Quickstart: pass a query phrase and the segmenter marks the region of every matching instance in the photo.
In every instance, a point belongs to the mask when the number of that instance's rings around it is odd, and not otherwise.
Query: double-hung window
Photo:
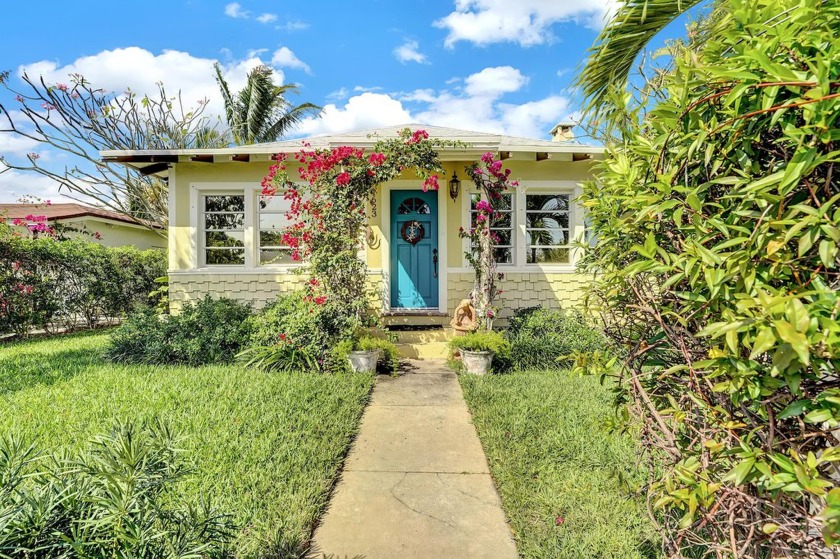
[[[245,265],[245,198],[244,193],[238,194],[215,194],[202,196],[202,213],[201,220],[203,227],[203,251],[204,265]]]
[[[513,193],[502,194],[500,199],[494,202],[493,205],[499,215],[491,220],[490,229],[493,239],[495,261],[500,264],[514,264],[514,230],[513,225],[514,213],[513,209],[514,201]],[[481,198],[480,194],[475,193],[470,195],[470,221],[471,227],[475,228],[477,214],[476,207]],[[473,244],[471,250],[475,251],[479,248]]]
[[[281,192],[273,196],[258,196],[257,203],[259,234],[258,241],[259,265],[293,264],[290,247],[284,243],[282,237],[283,231],[291,225],[291,221],[286,217],[290,207],[290,201],[285,199]]]
[[[531,264],[545,263],[550,264],[565,264],[570,262],[571,246],[571,227],[570,194],[526,194],[525,199],[526,204],[525,213],[525,235],[526,263]]]

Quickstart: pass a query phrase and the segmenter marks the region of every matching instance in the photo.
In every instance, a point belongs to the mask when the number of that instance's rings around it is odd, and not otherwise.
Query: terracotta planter
[[[463,363],[467,373],[479,375],[485,375],[490,371],[494,354],[490,351],[470,351],[461,349],[460,352]]]
[[[353,372],[375,372],[380,353],[379,350],[367,350],[365,351],[354,351],[349,353],[348,358]]]

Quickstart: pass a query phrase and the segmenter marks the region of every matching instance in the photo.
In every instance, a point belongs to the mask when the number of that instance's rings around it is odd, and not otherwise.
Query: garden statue
[[[478,325],[476,318],[476,311],[469,299],[464,299],[459,303],[454,312],[454,316],[450,323],[450,324],[459,334],[461,333],[474,331]]]

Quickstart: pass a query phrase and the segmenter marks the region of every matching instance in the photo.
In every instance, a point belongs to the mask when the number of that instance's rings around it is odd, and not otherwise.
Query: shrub
[[[556,369],[562,365],[564,357],[570,356],[577,352],[586,352],[603,351],[606,346],[606,339],[602,332],[590,324],[582,313],[576,310],[567,311],[540,307],[530,307],[517,310],[510,321],[506,336],[511,345],[510,358],[511,366],[518,370],[541,370]]]
[[[303,291],[281,294],[277,299],[252,318],[253,329],[249,345],[262,348],[266,358],[270,348],[275,348],[277,352],[292,356],[302,356],[297,361],[307,362],[306,356],[312,359],[319,370],[330,370],[336,365],[337,359],[333,350],[343,341],[351,340],[359,325],[357,318],[344,312],[337,303],[328,301],[323,304],[316,303]],[[252,351],[249,356],[255,355]]]
[[[618,120],[623,138],[607,145],[604,161],[596,163],[597,179],[585,185],[582,198],[596,243],[584,253],[584,270],[597,274],[589,299],[607,322],[609,336],[627,352],[619,384],[623,415],[636,414],[642,442],[654,457],[649,494],[660,521],[669,556],[827,557],[840,538],[840,443],[840,375],[840,258],[840,185],[838,135],[840,128],[840,50],[837,46],[838,3],[784,0],[723,1],[694,51],[675,52],[673,69],[657,77],[657,90],[638,106],[619,105],[627,111]]]
[[[166,269],[166,256],[162,251],[154,250],[141,251],[131,247],[109,248],[86,240],[45,238],[32,239],[8,234],[0,234],[0,332],[12,332],[22,337],[34,328],[75,327],[80,321],[90,327],[98,325],[102,320],[121,317],[140,307],[149,306],[148,293],[155,288],[154,278],[163,275]]]
[[[118,362],[153,364],[177,364],[196,365],[231,362],[246,345],[251,334],[251,321],[252,311],[250,306],[226,298],[216,299],[206,296],[194,304],[189,303],[184,306],[180,314],[160,316],[149,310],[132,315],[113,334],[106,352],[109,359]]]
[[[10,436],[0,439],[0,521],[0,555],[11,557],[119,557],[153,558],[178,556],[207,557],[225,557],[235,529],[229,516],[218,513],[207,501],[200,504],[182,504],[171,498],[173,485],[187,474],[175,437],[166,426],[157,424],[145,429],[126,424],[117,426],[110,432],[93,439],[88,449],[78,455],[46,455]]]

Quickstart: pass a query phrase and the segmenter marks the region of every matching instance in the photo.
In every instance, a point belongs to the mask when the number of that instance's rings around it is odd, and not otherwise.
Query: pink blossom
[[[340,186],[344,186],[350,183],[351,177],[349,173],[347,172],[341,172],[336,178],[336,184]]]
[[[434,174],[424,180],[422,187],[424,192],[430,190],[437,191],[439,188],[439,179],[438,175]]]
[[[55,87],[61,91],[62,91],[66,92],[68,89],[68,85],[62,83],[58,83]]]
[[[494,210],[493,209],[490,203],[486,200],[481,199],[476,205],[476,210],[484,212],[491,212]]]
[[[369,156],[368,160],[371,165],[375,167],[378,167],[385,163],[386,156],[381,153],[373,153]]]

